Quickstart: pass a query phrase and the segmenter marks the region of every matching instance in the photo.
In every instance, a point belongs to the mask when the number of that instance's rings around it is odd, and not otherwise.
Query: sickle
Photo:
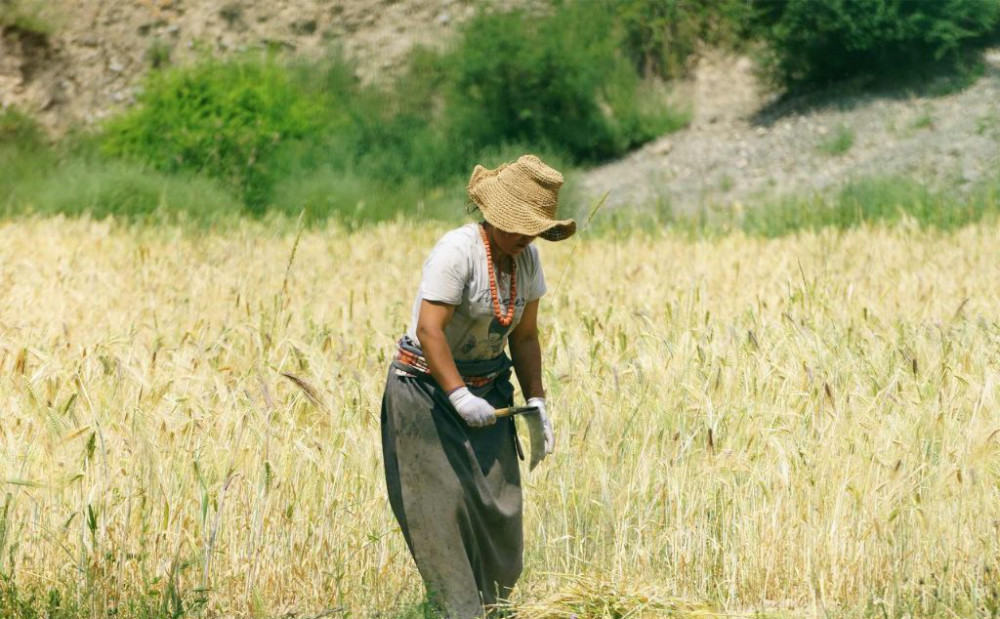
[[[510,407],[498,409],[494,411],[497,418],[499,418],[511,416],[519,414],[536,413],[540,410],[535,406],[521,406],[519,407]]]

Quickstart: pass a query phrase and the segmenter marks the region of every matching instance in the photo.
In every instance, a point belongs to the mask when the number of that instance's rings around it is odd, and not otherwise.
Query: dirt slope
[[[657,140],[626,158],[589,171],[580,182],[582,190],[592,198],[608,192],[607,206],[646,205],[662,200],[680,214],[703,208],[737,208],[761,195],[823,191],[848,179],[866,176],[904,175],[961,190],[972,186],[985,176],[1000,172],[1000,49],[988,52],[986,75],[964,91],[946,95],[843,96],[821,105],[777,104],[772,95],[762,92],[748,60],[710,54],[701,59],[692,82],[686,85],[694,105],[694,118],[689,128]]]
[[[667,204],[677,212],[690,212],[703,207],[738,208],[759,196],[823,190],[855,176],[905,174],[962,189],[1000,168],[1000,49],[989,52],[986,75],[967,90],[945,96],[844,96],[821,105],[775,104],[774,95],[761,90],[749,59],[707,52],[699,61],[691,80],[677,86],[680,98],[692,101],[693,120],[689,128],[657,140],[627,158],[582,173],[577,185],[590,198],[609,192],[608,206]],[[168,54],[173,63],[189,62],[204,51],[223,54],[272,45],[312,57],[336,44],[357,61],[361,78],[371,80],[393,74],[414,44],[439,45],[450,39],[457,24],[471,16],[478,6],[512,7],[532,0],[224,0],[0,0],[41,3],[55,32],[47,38],[3,28],[0,40],[0,105],[16,105],[36,115],[57,134],[74,123],[94,123],[134,102],[140,80],[158,55]],[[846,149],[833,143],[837,137],[851,141]]]
[[[76,121],[91,123],[134,101],[137,85],[157,54],[169,53],[172,62],[191,61],[201,50],[222,54],[245,49],[274,46],[309,56],[319,55],[335,43],[358,62],[360,76],[369,80],[399,65],[414,44],[435,45],[447,39],[454,25],[470,16],[476,6],[463,0],[273,0],[266,2],[246,0],[16,0],[23,2],[46,2],[43,18],[55,28],[48,38],[29,35],[7,27],[0,38],[0,106],[15,105],[41,117],[44,123],[58,132]]]

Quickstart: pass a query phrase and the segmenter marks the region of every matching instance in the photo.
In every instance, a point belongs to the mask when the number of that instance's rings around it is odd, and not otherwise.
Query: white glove
[[[555,441],[551,422],[547,416],[544,398],[534,397],[527,400],[527,406],[533,406],[539,409],[539,413],[528,413],[523,415],[529,431],[531,455],[529,470],[533,470],[547,455],[551,454],[554,448]]]
[[[496,420],[494,407],[484,399],[474,395],[464,385],[448,394],[449,399],[454,408],[470,427],[481,427],[494,424]]]

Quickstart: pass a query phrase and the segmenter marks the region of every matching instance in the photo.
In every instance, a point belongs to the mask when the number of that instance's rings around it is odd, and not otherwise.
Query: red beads
[[[484,225],[480,227],[480,232],[484,243],[487,260],[487,265],[489,273],[489,283],[494,312],[494,315],[501,326],[505,327],[509,327],[513,320],[515,311],[516,285],[516,265],[513,259],[511,261],[511,282],[510,295],[505,315],[499,301],[496,278],[494,271],[490,245]]]

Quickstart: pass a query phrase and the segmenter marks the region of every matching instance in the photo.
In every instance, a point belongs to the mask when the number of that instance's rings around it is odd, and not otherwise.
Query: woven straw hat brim
[[[538,236],[550,241],[560,241],[571,237],[576,231],[576,223],[574,219],[555,220],[544,217],[539,217],[529,211],[516,212],[516,217],[511,217],[508,209],[485,206],[477,202],[485,220],[502,231],[530,236]]]
[[[492,171],[477,165],[469,184],[469,195],[473,202],[478,206],[487,222],[503,231],[531,236],[538,236],[551,241],[565,240],[576,232],[576,222],[572,219],[559,220],[554,218],[557,209],[558,191],[563,182],[562,174],[546,165],[533,155],[526,155],[511,164],[505,164]]]

